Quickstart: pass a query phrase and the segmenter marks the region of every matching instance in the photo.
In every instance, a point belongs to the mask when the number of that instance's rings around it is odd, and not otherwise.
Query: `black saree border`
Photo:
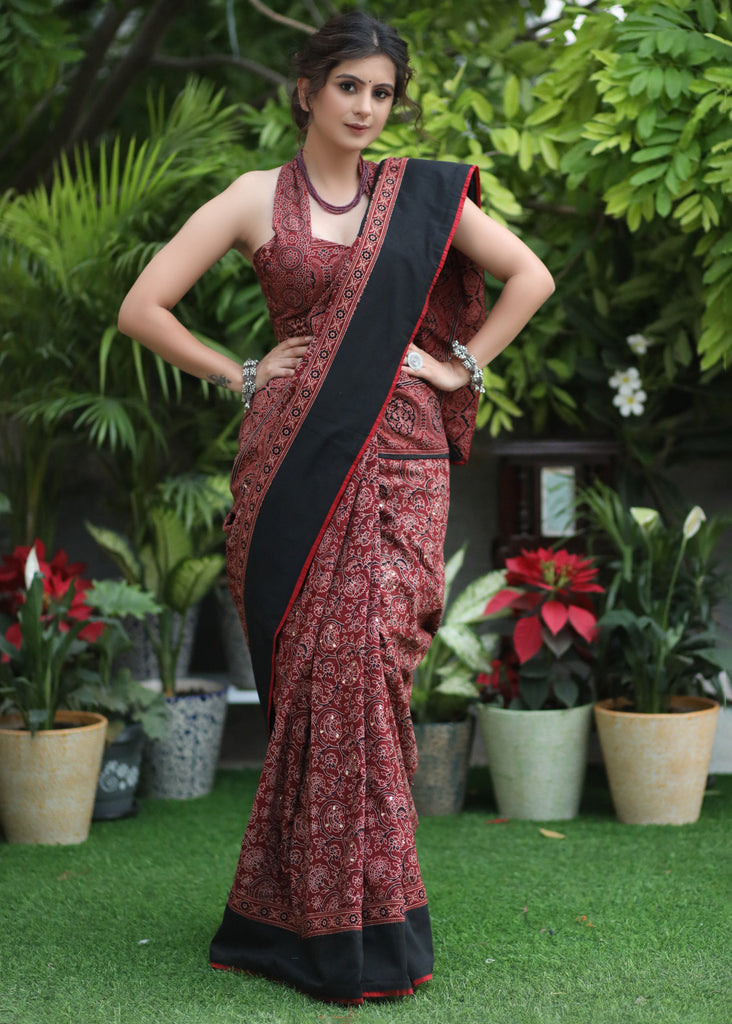
[[[247,555],[244,595],[248,637],[257,688],[271,728],[273,720],[272,693],[276,639],[302,584],[320,540],[379,421],[399,377],[403,357],[427,310],[431,292],[446,259],[469,190],[479,199],[478,169],[473,166],[400,158],[382,162],[351,268],[338,290],[316,342],[296,399],[288,408],[273,443],[273,458],[266,460],[254,490],[249,513],[253,521]]]
[[[405,912],[403,921],[375,924],[330,935],[302,937],[295,932],[282,929],[272,922],[244,917],[227,905],[222,922],[209,947],[209,962],[214,969],[246,973],[283,983],[322,1001],[358,1005],[367,1000],[391,999],[412,995],[417,987],[432,979],[433,963],[433,940],[427,904]]]

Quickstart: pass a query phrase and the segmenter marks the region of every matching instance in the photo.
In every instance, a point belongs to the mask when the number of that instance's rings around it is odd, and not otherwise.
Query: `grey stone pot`
[[[412,786],[412,795],[419,816],[453,815],[460,812],[464,802],[475,723],[475,719],[471,716],[463,721],[444,723],[422,723],[414,726],[418,752],[418,766]]]
[[[216,590],[221,609],[220,630],[223,648],[230,682],[235,688],[251,690],[256,689],[251,658],[241,622],[236,607],[229,591],[228,584],[224,583]]]
[[[529,711],[505,709],[496,705],[479,703],[476,707],[498,810],[502,817],[536,821],[567,820],[574,818],[578,813],[587,763],[587,755],[593,708],[592,704],[558,710]]]

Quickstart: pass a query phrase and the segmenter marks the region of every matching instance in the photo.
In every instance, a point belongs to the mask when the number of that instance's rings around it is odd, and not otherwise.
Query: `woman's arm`
[[[143,270],[123,301],[118,318],[119,329],[185,372],[235,391],[241,389],[242,371],[239,363],[199,342],[171,311],[184,295],[207,270],[231,248],[236,248],[250,258],[254,249],[272,235],[271,227],[275,172],[266,171],[247,174],[236,180],[228,189],[197,210],[174,236]],[[290,376],[308,344],[302,339],[289,339],[267,356],[257,367],[257,387],[274,375]]]
[[[554,283],[551,275],[540,259],[517,236],[482,212],[471,200],[467,199],[452,245],[497,279],[504,282],[504,287],[483,325],[466,346],[482,369],[511,342],[554,290]],[[453,390],[467,383],[470,374],[456,358],[443,364],[423,353],[424,367],[416,373],[404,365],[408,373],[425,378],[443,390]]]

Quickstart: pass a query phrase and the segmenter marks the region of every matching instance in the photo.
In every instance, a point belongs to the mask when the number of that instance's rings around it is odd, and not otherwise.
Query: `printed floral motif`
[[[384,460],[379,462],[379,486],[374,486],[369,466],[349,483],[345,511],[335,511],[281,636],[275,683],[275,723],[228,905],[242,916],[276,921],[278,926],[307,935],[327,934],[368,924],[404,921],[404,913],[427,902],[414,845],[415,813],[409,788],[418,762],[405,683],[429,644],[440,621],[443,584],[442,548],[448,505],[448,464],[446,459]],[[376,440],[371,442],[367,462],[378,459]],[[343,545],[344,516],[348,517],[348,541]]]
[[[443,586],[443,543],[447,517],[449,478],[448,449],[436,393],[428,384],[402,374],[374,436],[370,439],[323,534],[303,584],[280,634],[275,667],[273,730],[228,905],[237,914],[310,937],[360,929],[365,924],[404,922],[406,912],[427,904],[414,843],[416,817],[409,787],[418,761],[406,684],[440,623]],[[331,246],[334,269],[330,293],[322,269],[326,243],[309,244],[298,266],[300,286],[314,305],[308,325],[268,273],[281,280],[279,245],[289,243],[288,230],[308,217],[300,208],[304,196],[285,171],[275,202],[275,238],[256,263],[279,336],[310,332],[322,319],[321,309],[340,324],[330,305],[344,253]],[[242,593],[246,534],[257,503],[247,495],[256,484],[253,467],[267,461],[281,441],[270,423],[298,401],[290,388],[264,392],[242,423],[242,453],[233,473],[233,492],[241,498],[228,539],[231,593]],[[303,378],[330,358],[331,338],[307,356]],[[379,201],[371,199],[375,227],[382,229]],[[344,309],[349,310],[356,296],[344,289]],[[389,166],[380,179],[381,189],[390,189]]]
[[[98,785],[101,790],[106,793],[123,792],[127,790],[134,790],[138,782],[140,773],[138,766],[112,760],[108,760],[104,765],[99,777]]]

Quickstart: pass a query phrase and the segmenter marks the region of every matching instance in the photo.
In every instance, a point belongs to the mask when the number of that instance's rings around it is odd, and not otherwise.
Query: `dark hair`
[[[406,96],[406,90],[413,73],[410,66],[407,44],[392,27],[360,11],[350,11],[333,17],[308,39],[306,46],[295,55],[293,63],[296,77],[309,79],[307,98],[314,96],[323,88],[332,69],[341,62],[381,54],[391,59],[395,69],[394,105],[401,103],[418,113],[420,107]],[[300,104],[298,90],[296,84],[291,95],[291,108],[293,119],[301,133],[305,130],[309,122],[309,114]]]

